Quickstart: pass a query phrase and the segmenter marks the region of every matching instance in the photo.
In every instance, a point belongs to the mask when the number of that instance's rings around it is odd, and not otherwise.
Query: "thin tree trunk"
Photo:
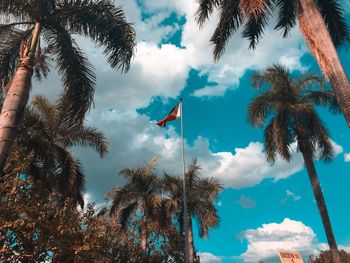
[[[315,198],[322,221],[325,231],[330,249],[333,263],[340,263],[340,259],[336,242],[333,232],[324,197],[321,189],[317,174],[311,154],[302,153],[307,170]]]
[[[188,216],[188,236],[189,252],[189,262],[192,263],[194,262],[194,241],[193,236],[192,221],[191,216]]]
[[[147,256],[147,229],[148,225],[147,214],[147,207],[144,208],[144,213],[142,221],[141,234],[141,240],[142,258],[143,262],[146,262]]]
[[[341,107],[344,116],[347,122],[348,126],[350,126],[350,87],[349,82],[334,45],[323,18],[318,7],[315,2],[315,0],[300,0],[300,7],[298,11],[299,25],[304,38],[310,50],[313,54],[326,77],[330,80],[338,102]]]
[[[21,60],[17,70],[12,80],[7,94],[4,101],[0,117],[0,175],[1,175],[6,160],[9,155],[16,136],[17,130],[19,126],[26,106],[28,101],[31,84],[31,80],[33,73],[34,59],[36,50],[38,43],[41,30],[41,25],[39,21],[35,25],[32,35],[32,41],[29,47],[25,44],[22,45],[21,56]]]

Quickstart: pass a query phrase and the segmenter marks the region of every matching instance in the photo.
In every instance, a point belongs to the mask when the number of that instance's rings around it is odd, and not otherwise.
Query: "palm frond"
[[[299,1],[276,0],[276,5],[278,9],[278,21],[275,27],[275,29],[279,30],[283,30],[283,37],[287,37],[291,30],[296,24],[297,16],[297,12],[299,4]]]
[[[119,173],[119,175],[125,177],[127,180],[132,177],[136,174],[134,169],[128,168],[126,168],[122,170]]]
[[[335,154],[333,145],[330,139],[329,133],[328,132],[326,128],[320,119],[317,115],[313,110],[310,114],[310,119],[309,124],[307,128],[311,131],[312,134],[311,139],[315,145],[315,147],[319,152],[320,156],[318,157],[325,162],[329,162],[334,159],[334,154]]]
[[[249,46],[250,49],[255,49],[257,44],[258,44],[260,37],[264,34],[264,30],[267,24],[268,20],[266,12],[265,12],[257,16],[255,16],[251,15],[246,23],[243,31],[242,32],[242,37],[248,39],[250,43]]]
[[[133,190],[133,186],[129,184],[122,187],[116,188],[112,198],[113,198],[112,203],[110,210],[110,215],[112,215],[117,212],[118,209],[125,206],[129,203],[134,202],[135,197],[133,195],[134,191]]]
[[[103,134],[103,133],[99,131],[95,128],[83,126],[82,126],[73,131],[66,134],[62,134],[60,135],[64,137],[63,139],[63,143],[69,147],[76,146],[89,147],[93,149],[97,152],[98,152],[101,157],[104,157],[108,152],[108,145],[107,140]]]
[[[213,203],[223,189],[222,185],[217,178],[210,177],[212,178],[206,178],[198,180],[195,191],[197,191],[199,196],[203,196],[204,199]]]
[[[315,0],[320,9],[320,11],[327,26],[329,32],[331,36],[333,42],[336,47],[343,45],[349,42],[350,38],[348,27],[345,18],[344,12],[341,1],[335,0]]]
[[[78,203],[83,210],[85,203],[84,197],[84,193],[86,192],[86,186],[85,188],[86,182],[85,177],[86,179],[86,177],[82,170],[82,166],[78,165],[77,174],[76,173],[75,183],[76,193],[74,197],[73,198],[73,202],[75,199],[77,203],[77,205]]]
[[[57,181],[58,191],[60,200],[63,201],[69,198],[74,202],[77,203],[79,202],[82,207],[84,206],[83,197],[85,190],[85,176],[82,171],[82,167],[78,161],[74,159],[70,152],[58,146],[53,144],[52,147],[52,151],[55,156],[56,164],[54,168],[54,174]]]
[[[132,202],[127,206],[121,209],[120,214],[120,223],[123,229],[125,229],[127,226],[128,220],[129,222],[130,217],[135,211],[138,207],[138,203],[136,202]]]
[[[209,233],[209,228],[215,227],[219,225],[220,220],[216,209],[212,202],[200,202],[197,207],[198,211],[194,211],[194,215],[196,219],[198,227],[199,227],[199,236],[202,238],[207,238]]]
[[[56,111],[54,107],[54,104],[49,101],[46,97],[42,96],[36,96],[32,99],[32,103],[31,103],[33,111],[38,114],[39,118],[40,118],[51,128],[53,128],[56,117]]]
[[[223,53],[226,45],[230,38],[237,30],[243,22],[243,17],[240,11],[239,2],[235,0],[223,0],[220,4],[220,20],[217,26],[211,39],[211,41],[214,45],[213,55],[215,60],[219,59]]]
[[[104,54],[108,57],[108,61],[113,68],[117,68],[124,72],[129,70],[131,58],[133,57],[135,49],[135,32],[131,24],[127,23],[122,9],[114,5],[112,1],[108,0],[97,0],[93,1],[81,0],[68,0],[59,2],[57,10],[54,16],[57,16],[57,22],[64,23],[71,32],[89,37],[100,46],[104,46]]]
[[[290,76],[290,72],[289,69],[282,65],[278,64],[273,64],[272,66],[266,67],[268,68],[264,71],[263,75],[270,86],[272,92],[276,95],[289,96],[293,96],[292,91],[293,93],[292,86],[292,80]]]
[[[274,108],[274,95],[269,92],[265,92],[261,94],[260,94],[256,97],[253,100],[249,105],[248,110],[248,120],[250,124],[256,127],[263,127],[265,124],[266,118],[273,112]]]
[[[60,112],[65,112],[63,122],[73,127],[77,127],[81,125],[84,119],[86,112],[90,109],[93,99],[95,84],[95,75],[92,70],[92,67],[85,56],[75,43],[70,34],[66,29],[58,25],[46,23],[46,26],[43,30],[43,34],[51,48],[51,51],[54,56],[59,72],[62,76],[64,87],[64,93],[62,94],[58,104],[58,108]]]
[[[303,98],[306,102],[311,103],[318,106],[326,107],[332,113],[336,114],[340,114],[341,110],[339,105],[333,92],[329,91],[314,91],[310,92]]]
[[[276,119],[272,119],[271,121],[265,129],[264,132],[264,146],[266,154],[266,158],[268,162],[273,163],[275,162],[277,155],[277,149],[275,141],[274,132],[274,120]]]
[[[160,202],[160,204],[157,210],[157,213],[154,213],[154,217],[156,218],[152,219],[158,224],[161,229],[168,229],[172,227],[173,226],[172,222],[172,218],[174,214],[175,210],[173,207],[171,200],[167,199],[161,199]]]
[[[49,50],[47,48],[43,49],[39,46],[36,53],[35,61],[33,71],[34,69],[34,74],[35,78],[39,81],[41,81],[45,78],[47,78],[47,77],[50,72],[50,64],[51,58],[49,54]]]
[[[288,69],[282,65],[278,64],[274,64],[267,67],[265,70],[256,72],[251,76],[251,83],[254,88],[259,89],[264,86],[268,86],[274,94],[276,96],[281,96],[279,95],[285,96],[285,94],[292,92],[291,82],[292,83],[291,79],[289,75],[290,73]]]
[[[158,217],[157,213],[162,204],[162,199],[156,194],[150,194],[147,199],[147,215],[153,217],[153,218],[157,218]]]
[[[201,168],[197,161],[197,159],[194,159],[190,164],[186,172],[186,176],[187,182],[188,187],[190,188],[194,185],[195,181],[197,181],[199,177],[199,172]]]
[[[198,24],[200,28],[203,27],[204,23],[208,20],[210,15],[213,13],[214,9],[218,7],[220,2],[222,2],[219,0],[198,0],[199,6],[197,10],[195,15],[195,19]]]
[[[24,0],[4,0],[0,1],[0,13],[1,15],[17,17],[23,20],[27,19],[32,16],[32,12],[31,12],[34,8],[34,1]]]
[[[16,70],[19,61],[20,51],[21,45],[29,39],[31,35],[32,29],[29,29],[25,31],[20,30],[16,29],[10,29],[1,34],[0,47],[0,85],[5,86],[12,78]]]
[[[265,13],[267,6],[267,2],[270,2],[266,0],[239,0],[239,7],[243,15],[247,17],[253,17],[257,18],[261,16]]]
[[[295,86],[296,92],[296,94],[298,94],[302,91],[308,89],[310,90],[313,89],[323,90],[325,85],[325,79],[321,76],[313,72],[309,73],[307,73],[302,76],[303,77],[296,78],[294,88]]]
[[[281,157],[288,162],[290,162],[291,158],[290,148],[289,147],[292,143],[294,140],[294,135],[293,130],[290,129],[292,121],[291,118],[293,118],[293,113],[292,115],[287,107],[286,109],[282,110],[279,111],[276,116],[273,123],[274,135],[275,136],[274,141],[276,144],[276,149]]]

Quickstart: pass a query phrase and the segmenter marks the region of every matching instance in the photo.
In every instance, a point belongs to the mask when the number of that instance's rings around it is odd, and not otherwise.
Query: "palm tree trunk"
[[[188,239],[189,249],[189,253],[188,258],[189,256],[189,262],[192,263],[194,262],[194,241],[193,236],[192,221],[191,216],[188,216]]]
[[[333,232],[331,224],[326,205],[315,168],[312,156],[311,154],[303,153],[304,160],[307,170],[315,198],[322,221],[325,231],[330,249],[333,263],[340,263],[340,259],[336,242]]]
[[[147,256],[147,229],[148,225],[147,216],[147,207],[145,207],[144,212],[143,218],[142,220],[141,237],[141,241],[142,257],[142,261],[145,262],[146,262]]]
[[[318,7],[315,2],[315,0],[300,0],[300,7],[298,11],[299,25],[304,38],[310,50],[313,54],[323,72],[331,82],[338,102],[341,107],[344,116],[349,126],[350,126],[350,87],[349,82],[334,45],[323,18]]]
[[[12,80],[7,94],[4,101],[0,117],[0,176],[1,174],[6,160],[9,155],[16,136],[17,130],[19,126],[26,106],[28,101],[31,84],[31,80],[33,73],[34,59],[36,50],[38,43],[41,30],[41,22],[36,22],[32,35],[31,45],[22,44],[21,57],[19,66]]]

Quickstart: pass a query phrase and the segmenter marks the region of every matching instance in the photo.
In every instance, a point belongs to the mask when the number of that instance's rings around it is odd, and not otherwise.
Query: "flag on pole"
[[[165,118],[155,124],[159,125],[157,126],[165,127],[167,122],[170,121],[172,121],[181,118],[181,99],[180,101],[170,112]]]
[[[182,108],[182,99],[180,99],[179,103],[171,110],[167,117],[156,123],[158,126],[165,127],[167,122],[175,120],[181,118],[181,138],[182,160],[182,165],[183,187],[183,191],[184,209],[183,209],[185,236],[185,245],[184,249],[185,259],[185,263],[190,263],[189,250],[189,243],[190,245],[188,231],[189,225],[189,221],[187,203],[187,192],[186,181],[185,163],[184,140],[184,129],[183,125]]]

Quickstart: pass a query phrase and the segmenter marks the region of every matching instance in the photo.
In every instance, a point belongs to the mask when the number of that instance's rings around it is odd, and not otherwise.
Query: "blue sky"
[[[219,227],[211,231],[208,240],[195,239],[196,248],[201,254],[202,262],[257,262],[260,258],[267,262],[277,262],[276,248],[296,249],[306,255],[325,249],[326,239],[301,156],[293,152],[294,159],[289,165],[279,159],[273,167],[266,162],[262,148],[262,130],[250,127],[246,120],[246,107],[257,92],[251,88],[249,78],[253,71],[274,63],[283,63],[295,74],[308,70],[319,72],[319,68],[308,51],[297,29],[293,31],[288,39],[283,40],[280,33],[267,28],[266,36],[255,51],[248,51],[248,43],[239,37],[239,33],[230,42],[223,57],[217,64],[213,64],[209,39],[216,22],[215,17],[200,31],[192,18],[198,4],[193,0],[168,1],[164,0],[120,0],[129,21],[134,23],[138,40],[137,51],[130,72],[123,76],[109,68],[100,50],[85,39],[77,39],[95,67],[98,75],[94,109],[88,114],[87,122],[104,131],[110,143],[110,154],[101,161],[94,152],[83,149],[75,149],[76,155],[83,163],[87,176],[87,200],[103,201],[104,194],[114,185],[122,183],[116,174],[123,168],[139,165],[150,160],[155,155],[160,158],[156,170],[161,174],[165,170],[180,174],[181,169],[180,154],[179,122],[174,122],[165,129],[155,126],[153,121],[162,119],[176,103],[181,96],[184,100],[184,118],[187,162],[196,157],[202,166],[202,177],[214,176],[220,179],[225,187],[217,203],[221,223]],[[319,113],[329,129],[336,147],[337,157],[332,163],[325,165],[317,161],[317,169],[338,244],[344,248],[350,249],[350,233],[347,226],[350,219],[350,212],[348,208],[350,177],[350,162],[346,162],[345,154],[350,152],[349,130],[342,116],[334,116],[320,108]],[[53,75],[45,82],[34,86],[34,94],[43,94],[53,99],[57,97],[57,76]],[[340,55],[349,77],[350,73],[349,51],[344,49]],[[350,13],[350,6],[346,5],[346,11]]]

